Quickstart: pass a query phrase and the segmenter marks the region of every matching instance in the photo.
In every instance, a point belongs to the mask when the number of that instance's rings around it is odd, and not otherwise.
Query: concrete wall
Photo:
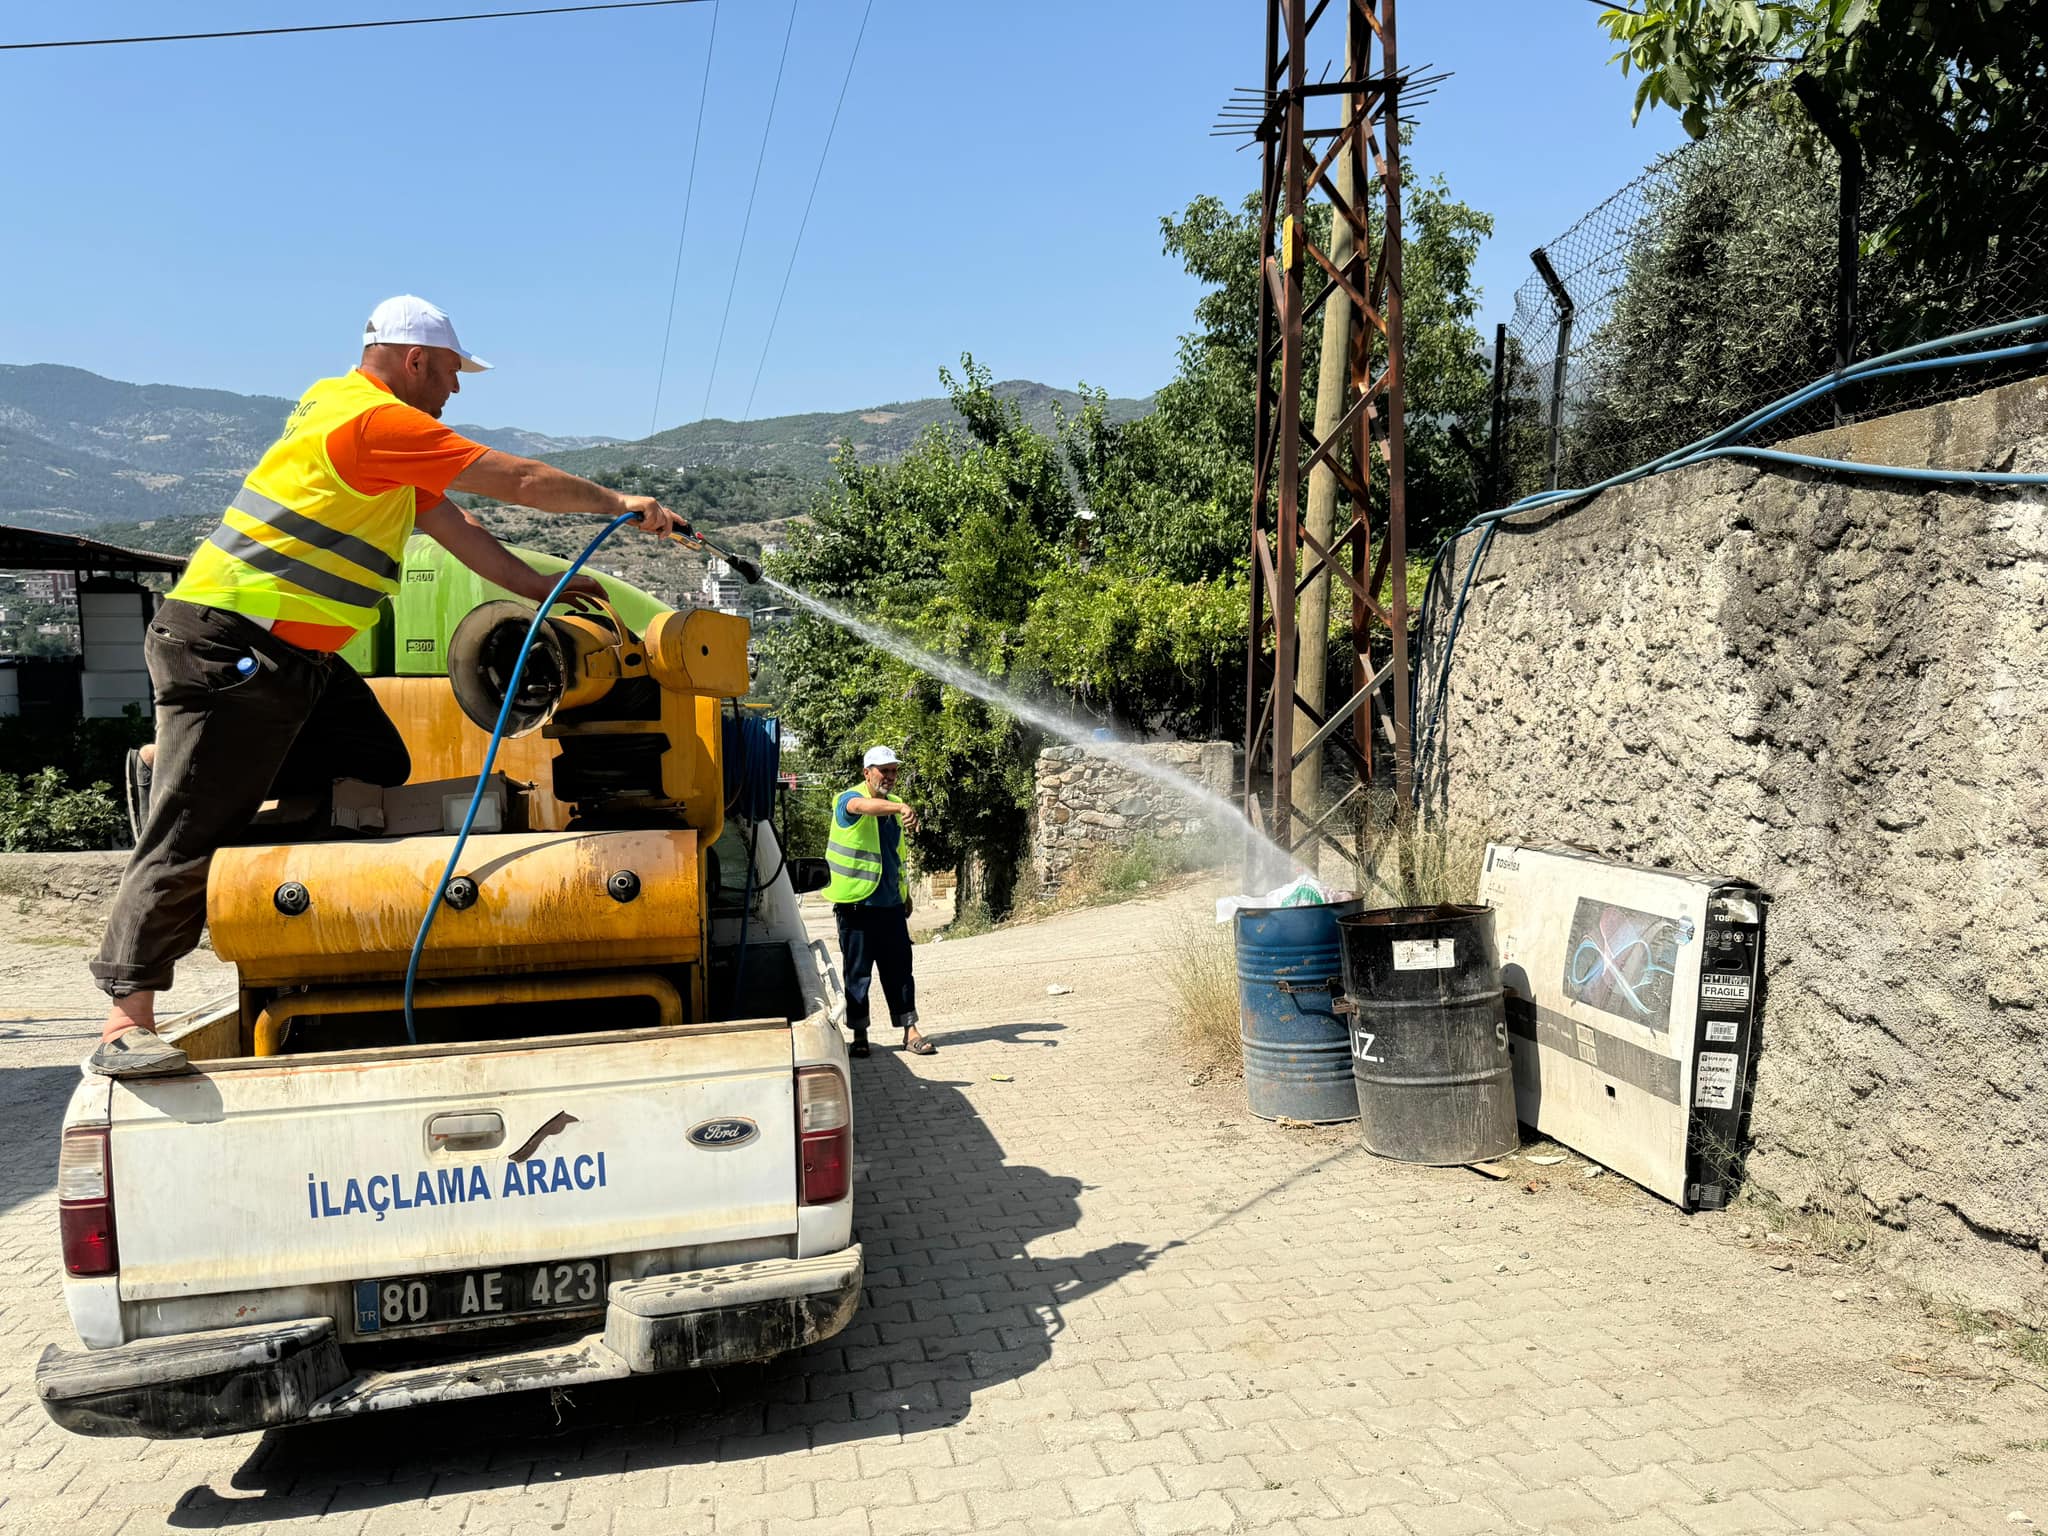
[[[1093,848],[1127,847],[1141,835],[1168,842],[1199,836],[1214,825],[1217,814],[1154,780],[1075,745],[1043,749],[1037,761],[1032,833],[1034,867],[1041,894],[1055,891],[1079,858]],[[1151,744],[1138,748],[1141,753],[1215,794],[1228,797],[1233,787],[1235,750],[1228,742]]]
[[[2048,493],[1889,485],[1728,464],[1654,478],[1496,540],[1469,609],[1452,668],[1443,774],[1450,826],[1464,835],[1579,842],[1617,859],[1745,874],[1770,888],[1769,989],[1754,1119],[1753,1187],[1798,1205],[1860,1212],[1908,1236],[1881,1246],[1931,1287],[2048,1321],[2048,1007]],[[1834,457],[1904,465],[2048,471],[2048,385],[2031,382],[1821,435],[1796,445]]]

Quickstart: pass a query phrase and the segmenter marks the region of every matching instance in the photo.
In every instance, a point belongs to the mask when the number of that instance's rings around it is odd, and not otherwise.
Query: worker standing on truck
[[[689,528],[652,497],[625,495],[540,462],[486,448],[438,423],[460,376],[490,367],[464,350],[446,313],[409,294],[379,303],[366,325],[359,367],[309,387],[149,625],[145,648],[156,704],[155,748],[130,767],[136,839],[91,973],[112,1002],[91,1067],[109,1076],[149,1076],[185,1070],[185,1054],[155,1035],[154,998],[201,936],[210,859],[273,796],[326,790],[341,776],[389,786],[405,783],[411,770],[404,742],[362,678],[335,654],[376,619],[379,605],[398,590],[405,542],[416,527],[485,580],[538,603],[554,586],[445,496],[454,489],[552,513],[605,519],[631,512],[650,534]],[[579,575],[568,594],[601,598],[596,581]]]
[[[905,1050],[925,1056],[937,1048],[918,1031],[912,963],[913,949],[907,926],[911,904],[902,846],[902,831],[917,829],[917,814],[911,806],[892,797],[901,767],[896,753],[887,746],[874,746],[864,755],[863,782],[837,795],[825,854],[831,879],[824,894],[833,905],[842,962],[848,1025],[854,1035],[850,1055],[867,1058],[872,971],[879,970],[883,993],[893,1021],[903,1029]]]

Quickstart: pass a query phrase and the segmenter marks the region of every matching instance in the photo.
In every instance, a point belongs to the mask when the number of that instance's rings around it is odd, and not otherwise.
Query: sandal
[[[864,1059],[871,1055],[871,1049],[869,1041],[863,1034],[855,1037],[849,1048],[849,1056],[853,1058]]]
[[[919,1032],[914,1041],[906,1031],[903,1049],[911,1054],[924,1055],[935,1054],[937,1046]]]

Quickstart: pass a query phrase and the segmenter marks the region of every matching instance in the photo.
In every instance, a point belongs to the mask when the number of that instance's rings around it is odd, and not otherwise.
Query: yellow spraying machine
[[[599,1010],[613,1027],[698,1022],[737,1014],[803,1017],[830,986],[787,913],[754,922],[751,865],[765,861],[755,827],[773,801],[773,723],[735,703],[749,690],[748,622],[733,613],[671,609],[609,578],[603,612],[556,611],[539,629],[507,715],[506,739],[420,957],[413,1008],[419,1042],[528,1037],[584,1028]],[[413,782],[394,791],[341,782],[330,822],[282,841],[227,848],[214,859],[207,909],[214,952],[237,968],[241,1007],[208,1030],[234,1028],[239,1038],[194,1041],[201,1056],[262,1056],[404,1043],[403,979],[423,910],[442,873],[533,615],[532,605],[499,596],[422,537],[410,544],[399,601],[348,652],[400,730],[413,757]],[[750,825],[726,837],[727,805],[747,794]],[[799,860],[787,896],[820,878]],[[783,862],[777,853],[757,883],[766,890]],[[749,972],[744,999],[731,986],[741,965]]]

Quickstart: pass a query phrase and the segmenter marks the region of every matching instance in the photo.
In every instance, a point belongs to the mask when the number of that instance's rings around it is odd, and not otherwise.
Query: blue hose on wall
[[[1417,631],[1427,634],[1433,608],[1439,607],[1446,561],[1464,536],[1478,532],[1448,623],[1428,718],[1421,716],[1420,673],[1411,674],[1410,716],[1415,722],[1413,793],[1419,805],[1428,764],[1438,747],[1453,654],[1476,576],[1498,528],[1510,517],[1553,507],[1575,511],[1601,492],[1662,473],[1719,458],[1734,458],[1909,483],[1981,485],[1999,487],[2048,487],[2048,474],[1909,467],[1838,460],[1754,446],[1739,441],[1792,411],[1854,382],[1946,367],[1981,366],[2048,355],[2048,341],[2029,342],[1943,356],[1928,355],[1947,349],[2048,327],[2048,315],[2037,315],[1922,343],[1887,353],[1828,375],[1695,442],[1588,487],[1541,492],[1473,518],[1439,546],[1427,583]]]

